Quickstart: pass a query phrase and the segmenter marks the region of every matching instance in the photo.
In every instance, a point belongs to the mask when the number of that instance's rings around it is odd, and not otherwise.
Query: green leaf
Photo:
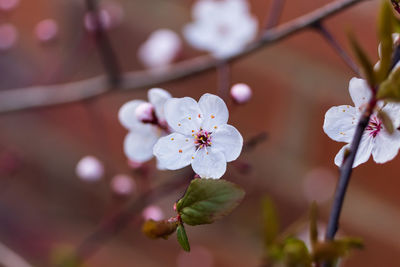
[[[387,1],[383,1],[381,7],[379,16],[378,27],[379,38],[381,45],[380,47],[381,51],[381,58],[378,71],[376,75],[377,77],[377,83],[379,84],[387,78],[390,72],[391,64],[392,64],[393,44],[392,34],[393,32],[393,22],[394,18],[393,14],[392,9]]]
[[[367,55],[361,47],[355,37],[350,33],[348,34],[351,46],[359,63],[361,67],[361,69],[369,85],[369,86],[373,87],[376,85],[375,80],[375,76],[371,62],[368,57]]]
[[[395,102],[400,102],[400,68],[397,68],[393,71],[392,71],[388,78],[388,79],[381,83],[377,94],[377,98],[383,100]]]
[[[183,249],[184,251],[189,252],[190,250],[190,246],[186,233],[185,229],[183,224],[179,224],[177,228],[177,239],[179,243]]]
[[[333,262],[342,257],[347,255],[351,250],[356,249],[363,249],[363,243],[361,239],[357,238],[345,238],[338,240],[321,242],[316,244],[313,254],[314,259],[319,262],[328,261]]]
[[[189,186],[183,198],[178,201],[177,206],[177,211],[181,217],[182,221],[187,224],[192,225],[209,224],[220,218],[229,214],[242,200],[245,194],[243,190],[236,185],[225,180],[219,179],[218,180],[212,179],[194,179]]]
[[[296,238],[288,238],[285,242],[284,248],[283,249],[285,266],[290,267],[310,267],[312,266],[311,255],[310,255],[306,246],[303,241]]]
[[[394,127],[391,119],[388,115],[387,113],[382,110],[379,110],[377,116],[378,114],[378,117],[382,122],[385,128],[389,134],[393,134],[394,132]]]
[[[316,242],[318,242],[318,228],[317,224],[318,218],[318,207],[315,201],[312,204],[310,214],[310,240],[313,247]]]
[[[169,221],[165,220],[161,221],[155,221],[151,219],[145,222],[142,227],[142,232],[148,237],[154,239],[158,238],[162,238],[166,239],[173,233],[174,233],[178,226],[178,222],[176,221]]]
[[[264,197],[262,201],[263,220],[264,234],[264,240],[265,244],[267,247],[273,244],[278,234],[279,230],[279,222],[275,206],[272,200],[268,197]]]

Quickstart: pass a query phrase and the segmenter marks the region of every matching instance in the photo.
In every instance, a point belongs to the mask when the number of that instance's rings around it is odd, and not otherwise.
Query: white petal
[[[203,21],[198,21],[193,23],[186,25],[183,30],[183,34],[190,45],[197,49],[209,51],[214,51],[214,45],[216,37],[215,35],[215,31],[212,30],[213,26],[209,22]]]
[[[193,99],[189,97],[185,97],[183,98],[172,98],[166,101],[164,108],[165,112],[165,116],[166,120],[171,128],[175,131],[187,135],[192,135],[193,132],[197,132],[200,128],[202,119],[202,114],[197,102]]]
[[[347,142],[349,143],[352,139],[360,116],[360,112],[355,108],[347,105],[338,106],[332,107],[326,112],[325,117],[323,128],[325,133],[332,139],[339,142]]]
[[[391,119],[394,127],[397,128],[400,126],[400,104],[398,103],[388,103],[381,109],[385,112],[386,112]]]
[[[154,147],[153,152],[159,161],[161,166],[165,168],[170,170],[174,170],[182,168],[190,164],[193,156],[196,150],[195,148],[194,139],[185,136],[179,133],[173,133],[169,135],[161,138],[160,138]]]
[[[153,156],[153,146],[157,141],[161,134],[160,130],[153,126],[148,124],[143,124],[142,127],[130,132],[125,138],[124,143],[124,151],[127,157],[131,160],[138,162],[144,162],[151,159]]]
[[[234,127],[230,125],[225,124],[218,127],[218,128],[212,135],[212,146],[213,150],[218,150],[224,153],[227,162],[233,161],[238,158],[241,152],[243,145],[243,139],[241,135],[238,130]]]
[[[206,130],[211,132],[216,130],[219,126],[227,123],[229,117],[229,113],[226,105],[224,101],[219,97],[215,95],[206,93],[200,98],[199,102],[199,106],[201,110],[204,117],[201,127]]]
[[[362,79],[356,78],[352,78],[349,83],[349,89],[350,95],[355,105],[355,107],[361,107],[362,105],[367,103],[371,97],[371,91],[366,81]]]
[[[354,168],[361,164],[367,162],[371,154],[373,147],[373,142],[372,138],[369,137],[368,133],[365,133],[363,136],[353,164],[353,168]],[[350,148],[350,144],[347,144],[339,151],[335,158],[335,163],[337,166],[341,166],[342,164],[345,150]]]
[[[133,100],[124,104],[119,110],[118,117],[120,122],[125,128],[130,129],[134,128],[137,126],[141,126],[144,124],[138,120],[135,114],[135,112],[136,108],[141,104],[146,102],[142,100]]]
[[[155,112],[159,121],[165,121],[164,106],[166,101],[172,97],[170,93],[160,88],[153,88],[148,91],[148,98],[151,104],[154,106]]]
[[[374,147],[372,151],[373,159],[378,163],[384,163],[393,159],[397,154],[400,147],[400,133],[397,129],[392,135],[389,134],[385,131],[381,131],[375,138],[375,143]]]
[[[195,173],[197,173],[200,177],[205,178],[212,178],[217,179],[221,177],[225,173],[226,169],[226,161],[225,157],[223,153],[217,150],[209,149],[199,149],[196,153],[192,162],[192,167]]]

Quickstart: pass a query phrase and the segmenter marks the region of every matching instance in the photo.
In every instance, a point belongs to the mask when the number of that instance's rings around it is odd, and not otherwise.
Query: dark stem
[[[225,62],[221,62],[221,64],[217,67],[218,77],[218,95],[222,97],[222,98],[226,100],[227,99],[229,94],[230,80],[230,68],[229,63]]]
[[[339,221],[344,200],[352,172],[353,166],[354,161],[365,129],[369,123],[370,117],[376,105],[377,100],[376,99],[374,94],[363,113],[357,126],[353,139],[351,143],[350,150],[345,154],[343,163],[340,169],[340,175],[338,184],[336,188],[333,204],[331,211],[326,234],[325,237],[326,240],[333,240],[336,233],[339,227]],[[326,262],[323,266],[330,266]]]
[[[97,47],[102,58],[103,64],[106,71],[107,72],[110,85],[114,87],[118,87],[120,83],[121,79],[121,72],[119,64],[117,59],[116,54],[113,49],[110,41],[100,17],[99,8],[98,10],[97,0],[86,0],[87,9],[91,15],[91,17],[94,21],[95,27],[93,34],[95,38]]]
[[[314,29],[324,37],[324,38],[330,45],[339,55],[342,59],[353,71],[357,76],[361,76],[360,75],[359,69],[355,63],[351,58],[340,45],[334,37],[326,28],[322,23],[322,22],[318,21],[313,25]]]
[[[277,25],[282,14],[285,1],[286,0],[273,0],[272,3],[269,13],[268,18],[266,22],[265,29],[269,29],[274,27]]]

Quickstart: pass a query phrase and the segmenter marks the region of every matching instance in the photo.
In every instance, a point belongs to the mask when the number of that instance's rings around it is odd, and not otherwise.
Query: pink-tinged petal
[[[118,115],[119,120],[122,125],[127,129],[131,129],[136,127],[140,127],[144,124],[138,120],[135,112],[137,107],[142,104],[146,102],[142,100],[133,100],[124,104],[120,109]]]
[[[364,79],[354,78],[352,78],[349,83],[349,89],[350,95],[355,105],[355,107],[361,107],[368,102],[371,97],[371,91],[367,83]]]
[[[229,117],[229,113],[226,105],[224,101],[219,97],[215,95],[206,93],[200,99],[198,104],[203,115],[204,116],[202,124],[202,128],[210,132],[216,131],[218,127],[227,123]]]
[[[209,149],[210,148],[204,149],[204,148],[197,151],[192,162],[192,167],[195,173],[196,173],[202,178],[212,178],[217,179],[223,176],[226,170],[226,160],[224,155],[221,151],[217,150]]]
[[[367,134],[369,133],[365,133],[362,139],[353,164],[353,168],[354,168],[363,163],[367,162],[369,158],[371,155],[373,147],[373,139]],[[350,144],[347,144],[339,151],[335,158],[335,164],[340,167],[342,165],[344,156],[345,150],[350,148]]]
[[[155,112],[159,121],[165,121],[164,106],[166,101],[172,97],[170,93],[160,88],[153,88],[148,91],[148,98],[151,104],[154,106]]]
[[[191,135],[199,130],[200,128],[203,115],[202,114],[198,104],[193,98],[187,97],[182,98],[172,98],[166,101],[165,106],[164,104],[165,117],[168,124],[175,132],[181,133],[185,135]]]
[[[91,156],[85,156],[80,160],[76,166],[76,174],[80,179],[91,182],[91,181],[95,181],[99,180],[103,177],[104,173],[104,167],[101,161],[96,158],[97,157]]]
[[[161,135],[161,131],[154,126],[147,124],[143,124],[141,127],[132,131],[125,137],[124,144],[124,151],[126,155],[130,160],[138,162],[144,162],[150,160],[153,156],[153,149],[154,145],[157,141]]]
[[[182,168],[190,164],[193,156],[196,150],[193,139],[185,136],[179,133],[173,133],[169,135],[161,138],[160,138],[154,147],[153,152],[159,161],[160,165],[165,168],[170,170],[174,170]]]
[[[224,153],[226,161],[229,162],[234,160],[238,158],[241,152],[243,145],[243,139],[241,135],[238,130],[234,127],[230,125],[225,124],[218,127],[218,128],[212,135],[212,145],[213,150],[218,150]]]
[[[375,144],[372,153],[374,161],[378,163],[384,163],[393,159],[398,153],[398,151],[400,147],[400,131],[397,130],[391,135],[385,131],[382,131],[377,134],[375,138]]]
[[[360,112],[356,108],[346,105],[336,106],[331,108],[326,112],[325,117],[323,128],[325,133],[332,139],[339,142],[347,142],[349,143],[352,139],[360,116]]]

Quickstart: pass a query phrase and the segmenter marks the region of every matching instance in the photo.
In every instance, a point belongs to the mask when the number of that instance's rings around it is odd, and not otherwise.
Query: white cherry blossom
[[[376,109],[372,115],[369,123],[364,132],[354,161],[353,168],[365,162],[370,158],[371,154],[375,162],[380,163],[384,163],[393,159],[397,154],[400,147],[400,131],[396,129],[400,126],[400,105],[393,103],[385,103],[379,101]],[[326,134],[335,141],[348,143],[338,153],[335,158],[335,164],[341,167],[345,151],[349,148],[355,132],[358,121],[371,96],[371,92],[365,80],[356,78],[351,78],[349,85],[349,89],[350,95],[354,103],[354,107],[348,105],[336,106],[329,109],[326,113],[323,128]],[[393,134],[389,134],[376,112],[380,109],[385,112],[391,119],[395,130]]]
[[[96,158],[97,157],[91,156],[85,156],[77,163],[76,168],[76,175],[81,179],[85,181],[90,181],[88,182],[100,180],[103,177],[104,173],[104,167],[101,161]]]
[[[222,1],[208,0],[200,0],[193,5],[192,14],[195,21],[185,26],[183,32],[185,37],[192,46],[200,50],[210,51],[215,58],[224,58],[235,54],[239,52],[251,41],[256,37],[257,33],[258,23],[255,17],[251,15],[248,4],[246,0],[226,0]]]
[[[172,96],[166,91],[159,88],[153,88],[148,91],[148,96],[149,102],[141,100],[133,100],[126,103],[120,108],[118,116],[120,122],[129,132],[124,141],[124,151],[129,160],[134,162],[141,163],[150,160],[153,156],[153,146],[161,136],[168,134],[168,126],[165,119],[164,110],[164,103]],[[149,106],[152,110],[152,116],[150,119],[148,110]],[[147,114],[141,114],[137,112],[138,108]],[[157,166],[162,169],[161,165]]]
[[[165,67],[172,63],[176,58],[181,49],[181,41],[178,35],[174,31],[167,29],[160,29],[153,32],[149,37],[140,47],[138,51],[138,57],[144,65],[148,68],[160,68]]]
[[[173,170],[179,169],[191,164],[193,171],[203,178],[219,178],[226,172],[226,163],[235,160],[240,154],[243,144],[243,138],[236,128],[227,124],[229,113],[225,103],[220,97],[210,94],[204,94],[198,102],[189,97],[169,99],[165,104],[165,117],[170,127],[174,132],[167,136],[160,138],[154,147],[154,154],[163,166],[168,169]]]

